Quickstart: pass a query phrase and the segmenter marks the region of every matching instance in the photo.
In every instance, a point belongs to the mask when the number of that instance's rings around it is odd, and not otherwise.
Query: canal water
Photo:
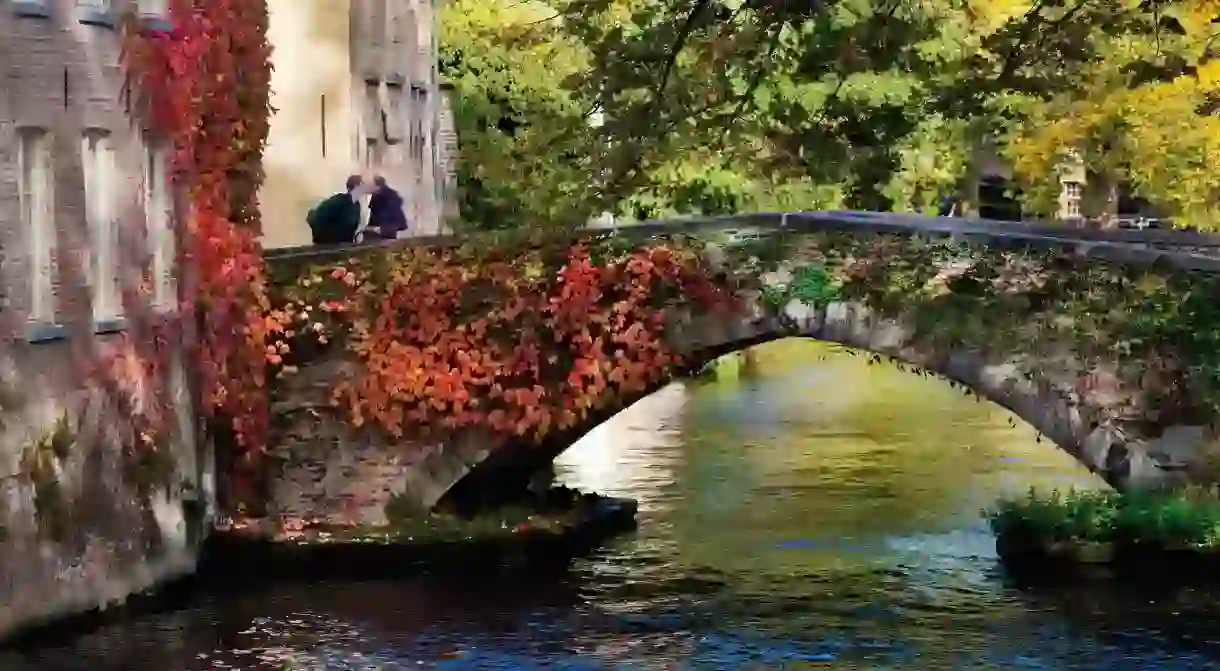
[[[622,413],[564,455],[560,475],[569,484],[640,500],[640,528],[559,575],[534,579],[409,580],[315,585],[270,584],[263,590],[203,595],[179,609],[129,620],[33,650],[0,655],[0,669],[177,671],[203,669],[807,669],[1220,669],[1220,591],[1160,584],[1083,584],[1018,581],[1000,568],[980,510],[1002,495],[1037,487],[1101,487],[1100,482],[999,407],[975,401],[936,379],[927,379],[816,343],[785,341],[756,348],[754,366],[722,368],[720,378],[671,386]]]

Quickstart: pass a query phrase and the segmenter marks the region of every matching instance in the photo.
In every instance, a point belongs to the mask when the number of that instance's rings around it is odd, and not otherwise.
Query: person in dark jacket
[[[359,199],[363,180],[360,175],[351,175],[346,182],[346,191],[334,194],[321,202],[312,209],[307,216],[307,222],[311,228],[313,243],[318,245],[331,244],[354,244],[361,217]]]
[[[370,199],[369,206],[370,214],[369,223],[365,231],[365,240],[388,239],[395,239],[399,232],[406,230],[408,226],[404,210],[404,201],[400,194],[388,185],[382,176],[374,176],[374,192]]]

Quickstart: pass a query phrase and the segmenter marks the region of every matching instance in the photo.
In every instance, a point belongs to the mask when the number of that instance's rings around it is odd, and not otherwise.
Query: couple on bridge
[[[330,196],[310,210],[306,218],[311,230],[313,245],[352,244],[362,241],[390,240],[396,238],[401,231],[407,230],[408,226],[404,211],[404,201],[400,194],[388,185],[383,177],[379,175],[373,177],[371,186],[366,185],[363,176],[352,175],[346,180],[345,191]],[[361,231],[360,198],[370,193],[368,225]]]

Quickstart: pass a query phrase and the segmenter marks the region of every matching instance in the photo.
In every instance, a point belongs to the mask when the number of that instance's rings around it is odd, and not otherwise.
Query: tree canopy
[[[547,5],[467,1],[476,17],[446,25],[446,59],[456,50],[509,62],[509,89],[463,65],[470,82],[458,97],[491,99],[496,90],[528,90],[528,104],[514,108],[528,129],[506,146],[500,132],[473,125],[459,126],[464,158],[479,156],[480,170],[526,158],[531,182],[508,170],[500,184],[564,206],[545,215],[570,216],[611,209],[632,215],[832,207],[884,210],[929,210],[977,177],[978,151],[990,145],[1010,164],[1029,212],[1053,216],[1065,161],[1083,161],[1100,215],[1121,183],[1183,222],[1220,229],[1220,185],[1209,166],[1220,145],[1215,48],[1219,0],[845,0],[817,3],[800,0],[556,0]],[[596,130],[583,121],[595,112],[605,119]]]
[[[580,90],[566,87],[568,79],[589,69],[588,51],[581,44],[545,22],[553,13],[544,5],[512,0],[454,0],[443,5],[440,71],[453,87],[452,105],[460,149],[456,167],[463,219],[485,228],[511,228],[584,216],[589,213],[588,176],[595,168],[593,147],[597,133],[586,124],[586,107]]]

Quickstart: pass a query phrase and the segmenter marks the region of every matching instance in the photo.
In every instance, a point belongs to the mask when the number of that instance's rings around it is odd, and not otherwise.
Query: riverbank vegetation
[[[1037,492],[1031,489],[1025,496],[1002,500],[986,514],[1002,555],[1014,556],[1031,555],[1104,562],[1125,550],[1152,552],[1190,552],[1220,556],[1220,493],[1214,490],[1191,489],[1162,493],[1121,493],[1110,491]]]
[[[1025,215],[1056,216],[1064,170],[1073,161],[1084,177],[1083,216],[1112,215],[1124,190],[1184,222],[1203,227],[1220,227],[1220,176],[1206,168],[1220,159],[1220,61],[1215,61],[1214,23],[1220,6],[1209,0],[1104,3],[1019,0],[930,0],[788,6],[720,0],[520,3],[513,0],[458,0],[447,4],[442,20],[442,73],[454,83],[463,222],[475,228],[533,227],[610,211],[632,218],[749,211],[839,208],[935,212],[945,199],[958,199],[961,211],[977,211],[981,204],[970,186],[986,165],[1010,165],[1017,199]]]

